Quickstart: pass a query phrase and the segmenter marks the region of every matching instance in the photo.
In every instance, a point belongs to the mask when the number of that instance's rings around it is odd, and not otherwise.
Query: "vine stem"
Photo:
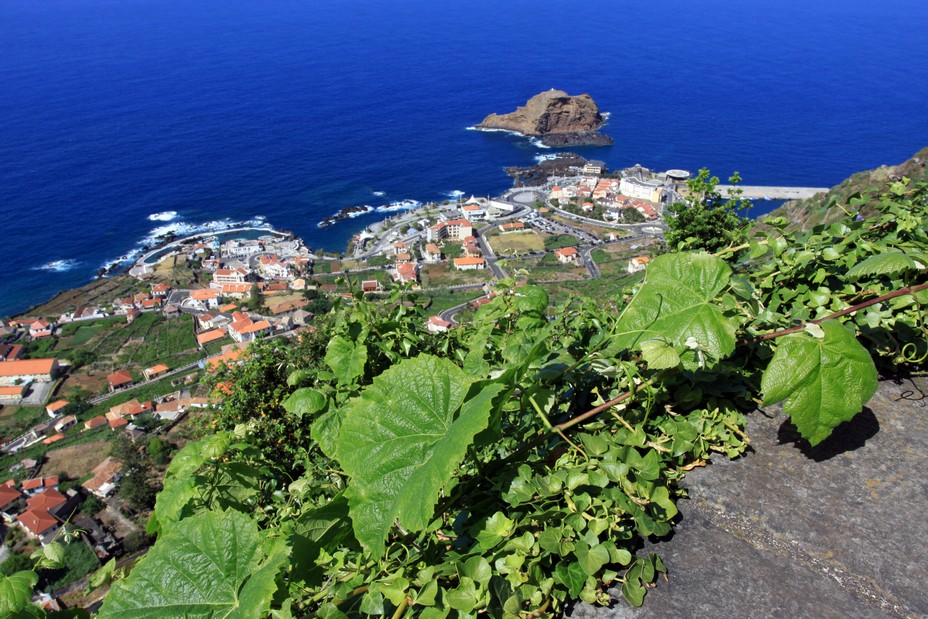
[[[860,303],[821,318],[803,323],[795,326],[761,335],[751,339],[740,342],[738,346],[757,343],[776,338],[804,330],[807,324],[817,324],[840,317],[885,301],[899,297],[917,293],[928,288],[928,282],[914,286],[908,286],[880,296],[865,302]]]
[[[664,377],[669,372],[665,370],[658,373],[626,392],[592,409],[554,427],[555,431],[562,432],[573,427],[630,398],[636,394]]]
[[[565,431],[625,401],[664,377],[673,370],[664,370],[652,376],[652,377],[618,396],[563,423],[551,427],[543,433],[537,435],[520,448],[499,462],[494,469],[505,465],[509,462],[518,458],[540,444],[552,434],[563,436]]]
[[[403,600],[397,608],[393,614],[391,619],[400,619],[404,615],[409,604],[409,599],[407,595]]]

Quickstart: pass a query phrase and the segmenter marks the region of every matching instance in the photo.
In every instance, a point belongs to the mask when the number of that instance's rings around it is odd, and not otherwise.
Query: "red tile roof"
[[[17,520],[23,524],[33,535],[40,535],[59,524],[57,519],[46,511],[30,510],[18,516]]]
[[[62,505],[67,501],[67,497],[57,490],[53,488],[49,488],[43,492],[27,499],[27,510],[36,510],[49,511]]]
[[[133,380],[131,373],[126,370],[119,370],[107,376],[107,380],[111,386],[115,387],[131,383]]]
[[[222,329],[217,328],[209,331],[204,332],[197,335],[197,342],[200,344],[204,344],[221,339],[226,336],[226,331]]]
[[[109,419],[109,424],[110,428],[115,430],[116,428],[128,425],[128,421],[124,418],[118,418],[116,419]]]
[[[0,487],[0,511],[5,509],[23,496],[19,490],[4,485]]]
[[[483,258],[475,257],[462,257],[460,258],[455,258],[453,262],[457,266],[481,265],[485,263],[485,261]]]
[[[66,400],[62,399],[54,402],[46,406],[46,410],[51,413],[57,412],[59,410],[67,406],[70,403]]]
[[[59,441],[65,439],[65,434],[59,432],[54,435],[48,437],[43,440],[43,444],[49,445]]]
[[[107,420],[103,415],[99,415],[89,420],[85,421],[84,425],[86,430],[91,430],[106,424]]]
[[[147,369],[146,372],[149,376],[151,376],[163,373],[168,371],[169,367],[164,364],[158,364]]]
[[[0,362],[0,377],[10,377],[24,375],[34,375],[51,374],[54,368],[57,363],[57,359],[50,358],[38,359],[16,360]]]

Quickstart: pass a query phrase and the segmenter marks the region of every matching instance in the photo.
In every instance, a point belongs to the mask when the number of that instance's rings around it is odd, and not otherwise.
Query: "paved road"
[[[571,616],[578,619],[654,619],[668,617],[725,617],[857,619],[882,617],[901,618],[928,616],[928,492],[923,473],[928,444],[928,380],[923,377],[914,381],[884,381],[863,412],[816,448],[797,446],[795,433],[780,410],[751,413],[747,427],[755,451],[735,462],[717,456],[709,467],[691,472],[684,482],[691,498],[678,502],[682,517],[671,540],[647,544],[642,552],[658,552],[669,571],[669,582],[660,581],[647,595],[643,608],[633,609],[622,600],[609,610],[579,604]]]

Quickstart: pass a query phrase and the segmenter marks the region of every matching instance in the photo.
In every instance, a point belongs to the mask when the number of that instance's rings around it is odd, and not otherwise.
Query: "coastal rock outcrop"
[[[503,130],[516,132],[528,136],[540,138],[543,144],[556,147],[596,145],[610,145],[614,140],[598,131],[607,121],[591,96],[587,94],[572,96],[561,90],[552,89],[534,96],[523,106],[508,114],[490,114],[475,128],[483,130]]]

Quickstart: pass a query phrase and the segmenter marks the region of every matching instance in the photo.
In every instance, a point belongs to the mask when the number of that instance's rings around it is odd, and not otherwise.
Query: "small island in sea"
[[[551,147],[592,146],[604,146],[613,144],[612,138],[599,132],[606,122],[608,117],[601,113],[593,98],[588,94],[572,96],[561,90],[551,89],[534,96],[513,112],[505,114],[490,114],[474,128],[481,130],[497,130],[508,131],[539,139],[543,145]]]

